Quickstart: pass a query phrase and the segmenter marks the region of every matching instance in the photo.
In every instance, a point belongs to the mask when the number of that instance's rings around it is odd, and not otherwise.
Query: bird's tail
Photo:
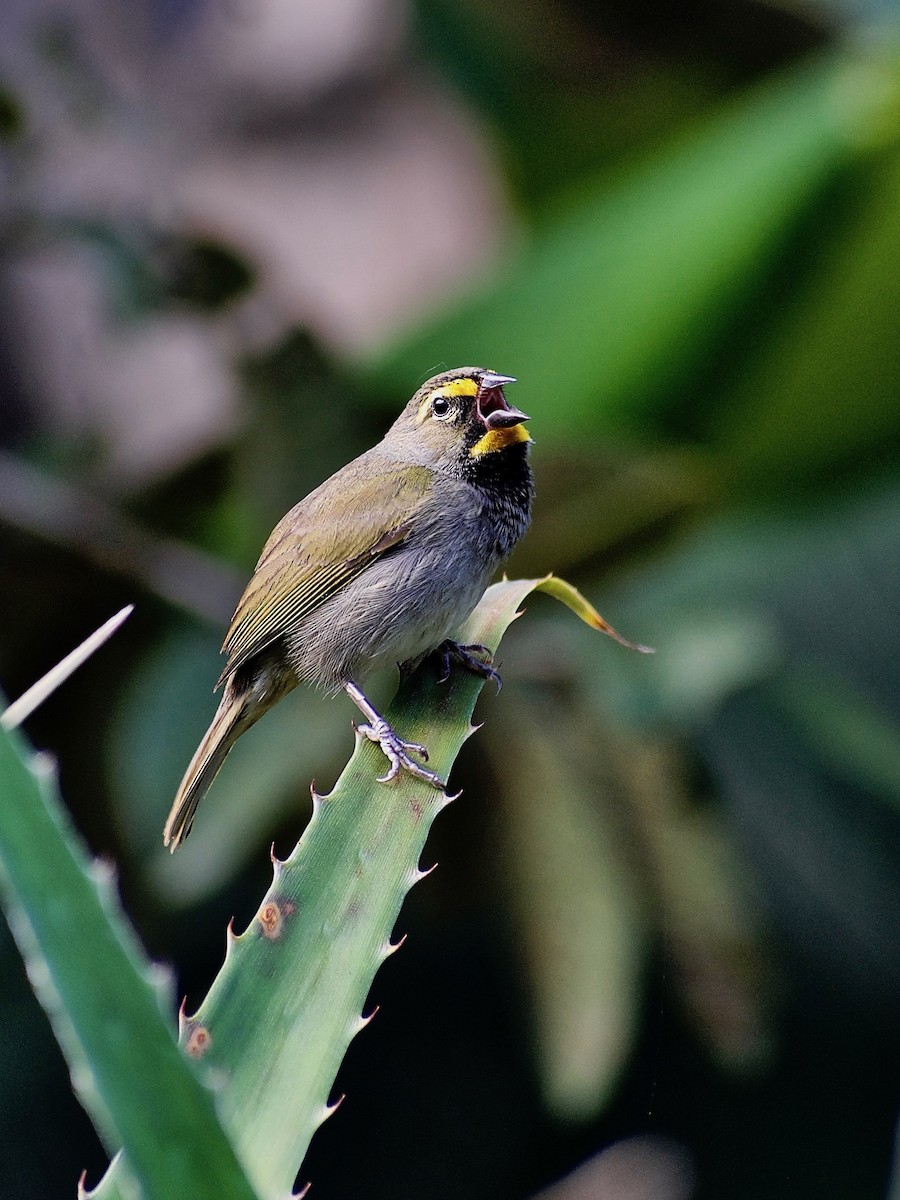
[[[183,777],[163,831],[163,842],[173,853],[188,836],[197,807],[211,785],[225,758],[239,736],[256,721],[261,712],[253,712],[252,703],[246,694],[240,694],[229,684],[226,689],[212,722],[194,755]]]

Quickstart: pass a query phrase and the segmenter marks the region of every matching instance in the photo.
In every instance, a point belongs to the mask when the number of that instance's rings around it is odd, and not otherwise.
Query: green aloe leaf
[[[365,1023],[362,1010],[377,968],[392,951],[391,935],[406,893],[424,875],[418,865],[432,821],[447,803],[446,795],[406,775],[390,787],[375,781],[385,766],[379,749],[360,738],[353,756],[330,795],[315,798],[313,816],[297,847],[285,862],[274,862],[274,880],[250,926],[239,937],[229,932],[224,966],[197,1012],[182,1018],[181,1040],[186,1052],[203,1066],[217,1091],[219,1113],[240,1159],[262,1197],[287,1196],[315,1130],[329,1114],[329,1095],[348,1044]],[[483,680],[459,671],[441,684],[428,663],[402,684],[386,715],[401,736],[427,744],[432,766],[445,779],[463,743],[473,731],[471,716]],[[548,591],[597,629],[606,624],[575,589],[551,576],[543,580],[505,581],[490,588],[458,636],[464,643],[484,643],[494,651],[525,597],[534,590]],[[93,1194],[100,1200],[122,1196],[118,1163]]]
[[[194,1200],[253,1200],[255,1195],[216,1116],[212,1095],[180,1053],[164,1013],[171,995],[166,978],[148,965],[115,901],[109,868],[89,861],[66,818],[57,795],[53,769],[47,757],[35,756],[17,734],[0,730],[0,877],[6,913],[36,989],[70,1064],[73,1085],[108,1145],[124,1144],[131,1167],[121,1172],[120,1196],[156,1200],[190,1196]]]

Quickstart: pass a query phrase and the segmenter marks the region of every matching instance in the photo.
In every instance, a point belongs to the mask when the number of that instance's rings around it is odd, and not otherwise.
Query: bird
[[[462,367],[439,373],[420,386],[380,442],[319,485],[284,516],[267,540],[221,646],[226,662],[215,688],[223,690],[218,708],[182,779],[163,831],[163,842],[173,853],[189,834],[197,807],[238,738],[299,683],[314,685],[331,695],[344,691],[365,718],[358,732],[379,745],[390,766],[379,782],[391,782],[403,771],[443,789],[441,778],[416,759],[428,760],[427,747],[402,740],[362,692],[361,681],[380,668],[397,664],[408,670],[436,651],[443,679],[448,678],[451,660],[480,675],[500,681],[486,646],[461,646],[451,638],[477,604],[495,572],[530,524],[534,488],[529,462],[528,416],[508,403],[503,389],[517,380],[484,368]]]

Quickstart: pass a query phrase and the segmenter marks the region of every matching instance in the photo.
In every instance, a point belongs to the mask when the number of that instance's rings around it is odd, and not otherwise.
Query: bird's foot
[[[391,782],[403,770],[443,791],[445,786],[437,774],[418,763],[411,755],[416,754],[428,761],[428,753],[426,747],[416,743],[404,741],[370,703],[361,690],[351,679],[344,682],[344,689],[366,718],[366,723],[357,726],[358,731],[371,741],[377,743],[390,763],[388,772],[377,780],[381,782]]]
[[[493,666],[493,654],[489,647],[479,644],[460,644],[448,638],[438,646],[436,652],[439,656],[441,665],[439,677],[439,682],[446,682],[450,675],[450,661],[453,657],[467,670],[483,678],[492,680],[496,685],[498,693],[502,687],[502,679],[499,673]]]
[[[357,725],[357,730],[371,741],[377,743],[391,765],[386,774],[378,778],[378,782],[389,782],[396,778],[402,770],[442,790],[444,786],[438,775],[414,760],[410,755],[417,754],[428,762],[428,753],[426,747],[420,744],[403,740],[382,717],[368,723]]]

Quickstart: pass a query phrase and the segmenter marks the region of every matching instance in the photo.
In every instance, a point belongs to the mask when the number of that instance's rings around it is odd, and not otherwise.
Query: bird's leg
[[[499,673],[493,666],[493,654],[489,647],[479,644],[462,645],[448,638],[438,646],[436,652],[440,657],[441,668],[438,682],[446,682],[450,675],[450,661],[453,657],[469,671],[483,678],[495,681],[498,693],[502,686],[502,679]]]
[[[427,769],[410,757],[412,752],[428,760],[428,751],[423,745],[402,740],[371,704],[361,690],[351,679],[344,683],[344,690],[366,718],[367,723],[358,725],[358,730],[371,741],[376,742],[391,764],[388,772],[377,781],[388,782],[394,779],[402,769],[442,790],[444,785],[436,773]]]

